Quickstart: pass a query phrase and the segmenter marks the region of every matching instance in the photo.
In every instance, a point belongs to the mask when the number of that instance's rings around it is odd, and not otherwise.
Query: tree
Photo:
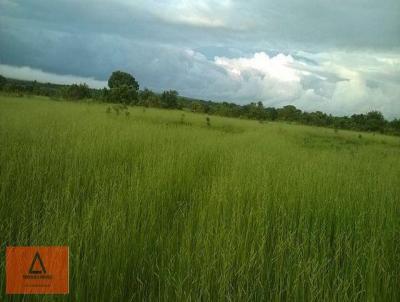
[[[149,100],[150,99],[155,96],[155,93],[152,91],[146,88],[144,90],[139,93],[140,100],[145,101]]]
[[[192,112],[203,112],[202,107],[202,105],[198,102],[192,102],[191,104],[191,108],[190,108]]]
[[[351,117],[351,122],[352,126],[350,126],[354,129],[359,130],[366,130],[367,126],[367,124],[366,126],[367,120],[366,115],[362,114],[353,114]]]
[[[117,102],[127,104],[133,104],[137,103],[138,98],[138,94],[139,84],[131,74],[125,72],[119,71],[114,71],[109,78],[108,83],[110,90],[107,94],[107,100],[111,102]]]
[[[265,120],[266,118],[266,113],[262,102],[260,100],[257,104],[257,119],[260,120]]]
[[[213,110],[215,114],[222,116],[235,117],[239,117],[243,115],[246,115],[246,110],[241,106],[233,103],[223,102],[215,104],[214,110]]]
[[[72,84],[66,88],[63,94],[64,97],[68,99],[78,100],[86,98],[89,98],[91,95],[90,90],[87,84]]]
[[[0,75],[0,89],[2,89],[5,85],[7,82],[7,80],[4,76]]]
[[[300,117],[302,112],[294,106],[292,105],[287,105],[280,109],[278,109],[278,118],[282,120],[291,121],[295,121],[299,120]]]
[[[9,81],[3,85],[3,90],[10,93],[23,93],[24,91],[24,87],[13,82]]]
[[[159,107],[159,96],[157,95],[152,91],[146,88],[144,90],[139,92],[139,100],[138,105],[141,105],[147,107]]]
[[[366,116],[366,130],[371,131],[378,131],[383,132],[384,128],[386,123],[384,117],[382,113],[378,111],[370,111],[372,112],[368,112]]]
[[[163,108],[167,108],[171,109],[174,108],[178,108],[178,92],[174,90],[169,90],[171,91],[164,91],[161,96],[161,105]]]
[[[135,104],[138,98],[138,93],[136,89],[135,89],[131,86],[124,85],[119,87],[110,89],[110,91],[107,95],[107,97],[109,101],[121,103],[126,104]]]
[[[328,115],[320,111],[316,111],[316,112],[307,113],[303,113],[303,118],[306,118],[308,124],[319,126],[326,126],[329,124],[329,120]]]
[[[389,123],[390,128],[392,128],[392,129],[400,134],[400,119],[395,119],[390,122]]]
[[[110,77],[108,81],[108,85],[111,89],[115,88],[119,88],[123,86],[127,86],[133,88],[134,90],[138,90],[139,89],[139,85],[138,83],[132,75],[128,73],[120,71],[114,71]]]
[[[266,119],[271,120],[273,121],[277,119],[278,115],[278,110],[273,107],[269,107],[265,109],[265,113]]]

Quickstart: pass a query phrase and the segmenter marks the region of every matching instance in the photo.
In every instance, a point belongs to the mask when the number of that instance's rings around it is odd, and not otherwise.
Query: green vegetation
[[[354,114],[350,117],[336,117],[319,111],[313,112],[304,112],[292,105],[288,105],[281,108],[275,108],[271,107],[265,108],[262,102],[252,102],[246,105],[240,105],[232,103],[197,100],[179,96],[178,92],[174,90],[165,91],[160,94],[155,93],[149,89],[139,90],[139,84],[133,76],[125,72],[115,71],[111,75],[108,81],[109,89],[90,89],[86,84],[58,85],[49,83],[45,84],[34,82],[6,79],[0,76],[0,90],[10,95],[16,95],[23,98],[24,94],[49,96],[55,99],[79,100],[92,98],[96,101],[148,107],[172,109],[183,109],[198,113],[230,117],[242,118],[262,121],[279,121],[294,122],[300,124],[334,128],[336,132],[339,129],[374,132],[378,132],[383,134],[400,135],[400,119],[386,121],[381,112],[373,111],[363,114]]]
[[[79,100],[86,99],[91,97],[90,88],[85,84],[73,84],[69,86],[62,90],[62,95],[65,99],[74,100]]]
[[[75,301],[314,301],[400,301],[400,160],[400,142],[398,137],[328,129],[274,122],[262,123],[179,111],[84,102],[52,101],[42,97],[21,98],[0,96],[0,254],[4,255],[6,245],[68,245],[70,249],[70,293],[66,298]],[[0,300],[26,301],[23,296],[5,297],[4,257],[0,264]],[[29,301],[65,300],[65,297],[32,296]]]

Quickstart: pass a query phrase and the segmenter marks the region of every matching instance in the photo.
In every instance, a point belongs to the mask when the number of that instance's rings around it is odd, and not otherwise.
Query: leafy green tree
[[[321,126],[326,126],[329,124],[329,120],[328,115],[320,111],[318,111],[314,112],[308,113],[308,123],[312,125]],[[305,114],[307,113],[303,113],[303,117]]]
[[[400,135],[400,119],[395,119],[391,121],[388,124],[392,132],[397,134]]]
[[[170,108],[168,109],[178,108],[178,92],[174,90],[169,90],[171,91],[164,91],[161,96],[161,106],[164,108]]]
[[[266,113],[262,102],[260,100],[257,104],[256,114],[256,118],[259,120],[265,120],[266,118]]]
[[[213,110],[215,114],[222,116],[235,117],[246,116],[246,109],[243,107],[233,103],[224,102],[220,103],[214,104],[215,109]]]
[[[91,96],[90,90],[87,84],[72,84],[65,89],[63,94],[64,98],[75,100],[80,100],[86,98],[90,98]]]
[[[277,119],[278,115],[278,112],[276,108],[272,107],[269,107],[265,109],[265,113],[266,119],[271,120],[273,121]]]
[[[132,89],[137,90],[139,89],[139,85],[138,83],[132,75],[128,73],[120,71],[114,71],[111,75],[108,81],[108,85],[111,89],[115,88],[119,88],[125,86],[131,87]]]
[[[138,100],[138,94],[139,84],[131,74],[125,72],[119,71],[114,71],[111,75],[108,81],[108,86],[110,87],[110,91],[107,94],[107,100],[111,102],[116,102],[126,104],[137,104]]]
[[[105,87],[101,89],[94,89],[92,93],[92,98],[99,101],[106,101],[108,100],[108,96],[109,90]]]
[[[138,99],[138,105],[144,106],[147,107],[159,107],[159,98],[157,94],[150,90],[146,88],[144,90],[139,92]]]
[[[278,109],[278,118],[282,120],[291,121],[295,121],[299,120],[302,112],[294,106],[292,105],[287,105],[282,108]]]
[[[366,130],[371,131],[379,131],[383,133],[386,122],[382,113],[378,111],[370,111],[372,112],[368,112],[366,116]]]
[[[144,90],[139,92],[139,97],[141,101],[146,101],[150,99],[155,96],[155,93],[152,91],[146,88]]]
[[[110,89],[109,93],[107,95],[108,100],[114,102],[126,104],[136,104],[136,103],[138,99],[138,93],[136,89],[135,89],[131,86],[124,85],[116,88]]]
[[[192,102],[191,105],[191,111],[194,112],[203,113],[207,113],[207,106],[200,102]]]
[[[261,101],[260,101],[256,103],[253,102],[247,105],[242,106],[242,115],[246,116],[248,118],[253,119],[262,120],[266,119],[266,113],[264,109],[264,107]]]
[[[0,75],[0,89],[1,89],[6,85],[7,81],[7,80],[4,76]]]
[[[23,93],[24,91],[24,87],[22,85],[9,81],[3,85],[3,90],[10,93]]]
[[[353,114],[351,117],[351,128],[357,130],[366,130],[367,128],[367,119],[365,114]]]

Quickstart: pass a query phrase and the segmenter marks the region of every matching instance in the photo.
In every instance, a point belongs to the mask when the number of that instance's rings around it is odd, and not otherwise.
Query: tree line
[[[89,88],[87,84],[60,85],[49,83],[41,83],[34,81],[26,81],[7,79],[0,75],[0,91],[21,96],[26,95],[42,95],[57,99],[61,98],[71,100],[93,99],[97,101],[159,108],[187,110],[195,112],[228,117],[243,118],[261,121],[280,121],[293,122],[307,125],[362,131],[369,131],[389,134],[400,135],[400,119],[395,119],[391,121],[386,120],[381,112],[373,111],[363,114],[354,114],[350,116],[335,116],[318,111],[312,112],[305,112],[292,105],[288,105],[281,108],[265,107],[262,102],[253,102],[243,105],[227,102],[221,102],[207,101],[182,97],[174,90],[170,90],[160,93],[156,93],[146,88],[142,90],[139,89],[139,84],[131,74],[120,71],[114,71],[108,81],[108,88],[98,89]]]

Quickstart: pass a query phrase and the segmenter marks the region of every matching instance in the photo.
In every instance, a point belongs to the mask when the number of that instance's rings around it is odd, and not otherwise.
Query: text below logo
[[[6,294],[67,294],[69,289],[69,252],[68,247],[54,246],[50,247],[6,247]]]

